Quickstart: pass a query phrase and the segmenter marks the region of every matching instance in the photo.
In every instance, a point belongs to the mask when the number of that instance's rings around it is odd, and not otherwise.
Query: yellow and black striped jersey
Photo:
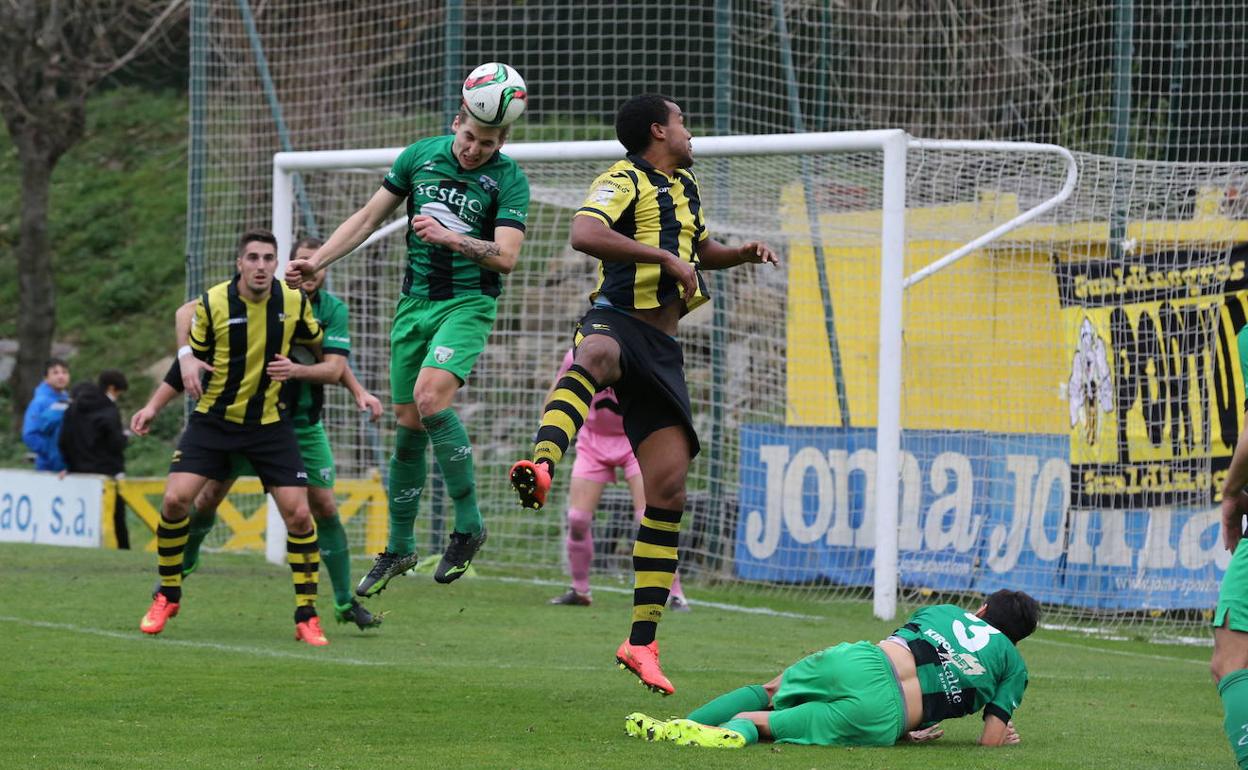
[[[668,251],[698,267],[697,247],[709,235],[705,223],[696,178],[689,169],[678,169],[671,178],[640,157],[630,154],[595,179],[585,202],[575,215],[596,217],[615,231],[644,244]],[[685,297],[676,280],[663,272],[658,264],[601,261],[598,285],[590,295],[591,301],[602,297],[618,308],[631,310],[657,308],[677,298],[684,298],[687,313],[708,300],[709,292],[699,272],[698,291],[691,297]]]
[[[292,343],[319,344],[324,333],[313,315],[311,304],[303,292],[274,279],[269,297],[253,303],[239,294],[237,274],[232,280],[215,285],[203,293],[196,308],[189,341],[196,356],[214,366],[195,411],[239,424],[254,425],[275,423],[283,418],[283,409],[279,402],[282,383],[271,380],[265,372],[266,365],[278,354],[289,355]]]

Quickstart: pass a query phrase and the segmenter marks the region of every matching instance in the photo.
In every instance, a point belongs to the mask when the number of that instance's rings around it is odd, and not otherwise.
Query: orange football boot
[[[168,620],[176,616],[180,608],[180,604],[169,602],[164,593],[157,592],[152,603],[140,623],[140,630],[146,634],[155,635],[162,631]]]
[[[643,685],[655,692],[665,695],[674,694],[674,687],[663,673],[659,661],[659,652],[657,640],[646,645],[633,645],[626,640],[617,648],[616,659],[621,669],[628,670],[635,674]]]
[[[312,616],[306,620],[295,625],[295,637],[296,641],[301,641],[313,646],[328,646],[329,642],[325,636],[321,628],[318,616]]]
[[[513,465],[510,471],[510,481],[524,507],[535,509],[542,509],[551,485],[551,477],[545,463],[538,463],[528,460],[520,460]]]

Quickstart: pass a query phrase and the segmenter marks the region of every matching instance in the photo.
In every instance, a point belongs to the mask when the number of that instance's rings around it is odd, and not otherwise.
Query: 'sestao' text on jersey
[[[414,188],[412,194],[413,198],[421,198],[428,201],[436,201],[444,203],[449,207],[458,208],[457,214],[462,219],[476,221],[484,211],[484,205],[481,200],[470,197],[461,190],[444,186],[442,182],[418,183]]]

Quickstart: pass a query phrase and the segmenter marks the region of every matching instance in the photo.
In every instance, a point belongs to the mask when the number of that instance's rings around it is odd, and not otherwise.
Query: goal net
[[[644,90],[668,93],[681,103],[697,136],[899,127],[919,137],[1050,142],[1075,151],[1080,181],[1067,201],[927,276],[923,269],[1058,193],[1066,176],[1054,154],[915,145],[906,164],[901,302],[881,303],[883,169],[878,151],[697,158],[714,232],[731,242],[761,237],[782,250],[782,269],[739,268],[710,275],[717,302],[686,317],[681,335],[703,452],[693,466],[684,548],[689,577],[782,596],[873,597],[881,382],[897,392],[897,577],[902,600],[1019,586],[1050,604],[1048,617],[1148,632],[1202,625],[1227,558],[1218,547],[1214,496],[1241,424],[1243,386],[1235,335],[1245,325],[1243,159],[1235,122],[1243,83],[1220,57],[1243,26],[1224,3],[1176,10],[1160,2],[1135,3],[1134,29],[1116,16],[1113,2],[877,6],[757,2],[477,2],[438,2],[193,4],[188,287],[192,293],[229,276],[231,244],[243,227],[270,220],[273,152],[400,146],[446,129],[462,75],[483,60],[505,60],[524,74],[533,97],[511,144],[612,138],[611,115],[622,99]],[[496,332],[458,404],[474,442],[491,540],[485,562],[559,576],[566,462],[546,514],[527,515],[512,507],[505,468],[527,449],[544,396],[593,281],[595,263],[567,246],[569,217],[606,161],[525,161],[534,191],[533,217],[519,270],[505,280]],[[388,404],[387,330],[400,282],[402,237],[392,234],[333,268],[329,286],[352,306],[355,371]],[[392,442],[392,417],[370,426],[331,388],[327,417],[342,478],[362,480],[342,501],[356,554],[384,544],[366,514],[380,504],[368,479],[383,472]],[[375,165],[300,172],[290,213],[292,234],[324,236],[377,189],[381,169]],[[629,571],[621,550],[631,531],[626,494],[611,488],[597,519],[598,568]],[[450,514],[435,488],[418,519],[422,553],[441,551]],[[900,311],[897,355],[880,355],[881,312]],[[1114,58],[1134,32],[1134,69]]]

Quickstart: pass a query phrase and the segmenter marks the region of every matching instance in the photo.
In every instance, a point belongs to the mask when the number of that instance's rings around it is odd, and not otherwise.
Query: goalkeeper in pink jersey
[[[566,592],[550,600],[551,605],[590,606],[592,601],[589,583],[589,575],[594,553],[592,519],[606,485],[617,481],[617,469],[622,470],[631,494],[636,519],[639,523],[645,510],[645,497],[640,468],[624,430],[619,404],[612,389],[606,388],[596,394],[592,400],[583,426],[577,437],[569,491],[567,553],[572,585]],[[690,610],[677,575],[673,579],[669,607],[676,612]],[[555,378],[556,384],[573,364],[573,349],[569,349]]]

